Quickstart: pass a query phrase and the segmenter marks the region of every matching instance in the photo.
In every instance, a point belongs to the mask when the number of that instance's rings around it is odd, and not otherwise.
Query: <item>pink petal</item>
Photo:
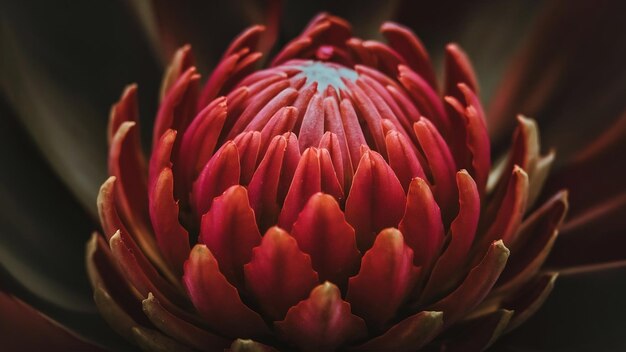
[[[413,265],[413,252],[404,242],[402,234],[397,229],[385,229],[377,236],[373,246],[363,257],[359,274],[350,278],[348,291],[346,299],[352,306],[354,312],[365,319],[369,326],[377,330],[382,328],[397,314],[398,308],[406,301],[408,294],[413,290],[421,270]]]
[[[192,250],[188,260],[185,264],[183,280],[192,301],[198,311],[206,320],[207,325],[214,330],[231,337],[240,337],[244,338],[263,335],[269,332],[261,317],[242,302],[236,288],[230,284],[219,270],[217,261],[206,246],[198,243]]]
[[[302,252],[298,247],[296,240],[284,231],[277,227],[271,227],[264,236],[260,246],[254,248],[251,261],[244,266],[246,284],[265,314],[272,320],[278,320],[283,319],[289,308],[305,298],[312,288],[318,284],[318,274],[312,269],[310,256]]]
[[[326,282],[312,290],[308,299],[302,301],[289,310],[284,320],[275,323],[277,332],[281,338],[301,348],[322,351],[331,351],[345,344],[361,339],[367,335],[367,329],[364,320],[350,313],[350,305],[341,299],[341,294],[338,288],[333,284]]]

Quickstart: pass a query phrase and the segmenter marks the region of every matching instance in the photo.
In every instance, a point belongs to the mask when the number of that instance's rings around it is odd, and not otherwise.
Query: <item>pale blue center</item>
[[[358,74],[356,71],[334,64],[313,61],[308,63],[303,64],[298,67],[301,71],[297,76],[306,76],[308,85],[314,82],[317,82],[317,91],[322,94],[328,86],[332,86],[336,89],[345,89],[346,87],[341,78],[344,78],[354,82],[358,78]]]

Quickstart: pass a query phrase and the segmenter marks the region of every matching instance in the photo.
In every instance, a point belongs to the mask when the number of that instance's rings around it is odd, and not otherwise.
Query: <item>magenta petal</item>
[[[360,254],[356,246],[355,231],[346,221],[337,201],[332,196],[321,193],[317,193],[311,197],[299,215],[292,229],[292,235],[297,241],[300,248],[312,258],[313,267],[319,274],[321,280],[330,281],[341,287],[345,287],[348,277],[356,273],[360,262]]]
[[[402,234],[397,229],[385,229],[377,236],[372,248],[366,252],[362,259],[361,267],[358,275],[350,278],[348,291],[346,299],[352,306],[354,312],[365,319],[369,326],[378,330],[382,328],[395,316],[400,305],[404,303],[408,295],[413,289],[417,281],[420,269],[413,265],[413,252],[404,242]]]
[[[443,311],[446,326],[452,324],[483,301],[497,280],[505,266],[510,253],[501,240],[492,243],[484,257],[480,263],[472,269],[461,285],[453,292],[441,300],[429,306],[427,310],[436,310]]]
[[[443,326],[443,312],[422,311],[403,320],[393,326],[382,335],[374,338],[369,341],[350,350],[350,351],[367,352],[385,351],[404,352],[412,352],[418,350],[428,343],[440,333]]]
[[[228,188],[239,183],[240,173],[240,164],[238,151],[234,142],[229,141],[220,148],[205,166],[203,170],[193,186],[192,198],[194,209],[198,217],[206,213],[210,208],[214,198],[220,195]]]
[[[261,317],[242,302],[236,288],[230,284],[219,270],[217,261],[206,246],[199,244],[192,249],[189,259],[185,264],[183,280],[192,301],[198,311],[205,319],[209,327],[227,336],[234,337],[248,337],[264,335],[269,331]]]
[[[367,329],[364,320],[350,313],[350,305],[341,299],[341,294],[338,288],[328,281],[312,290],[308,299],[302,301],[289,310],[284,320],[275,323],[277,332],[281,338],[305,350],[309,349],[319,351],[332,351],[344,344],[358,340],[367,335]]]
[[[435,201],[428,184],[423,179],[415,178],[411,182],[407,196],[406,207],[403,217],[398,227],[404,237],[405,242],[414,251],[414,257],[413,262],[418,266],[423,266],[427,271],[439,254],[444,238],[444,230],[440,211],[439,207]]]
[[[522,287],[513,295],[507,298],[502,302],[502,306],[507,309],[514,310],[515,313],[510,323],[507,327],[507,331],[511,331],[522,324],[531,317],[534,313],[538,311],[551,293],[558,275],[557,273],[548,273],[540,276]]]
[[[246,189],[242,186],[237,185],[229,188],[223,194],[215,199],[211,208],[202,218],[199,241],[207,246],[218,261],[220,270],[232,284],[243,285],[243,265],[249,262],[252,255],[252,249],[261,243],[261,235],[256,224],[254,212],[250,207]]]
[[[277,227],[271,227],[264,236],[260,246],[253,249],[251,262],[244,266],[246,285],[256,299],[264,313],[272,320],[278,320],[283,319],[289,308],[307,297],[308,293],[318,282],[317,273],[312,269],[310,256],[302,252],[298,247],[296,240],[284,231]]]
[[[346,219],[356,230],[358,248],[363,251],[371,247],[378,232],[387,227],[395,227],[403,216],[406,199],[403,188],[393,171],[380,154],[367,150],[363,153],[353,180],[352,187],[349,193],[345,209]]]

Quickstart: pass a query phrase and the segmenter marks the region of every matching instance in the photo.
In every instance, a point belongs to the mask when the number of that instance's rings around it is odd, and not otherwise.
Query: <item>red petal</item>
[[[138,109],[137,92],[137,84],[131,84],[125,88],[119,101],[112,106],[110,113],[107,129],[107,140],[110,146],[115,135],[122,123],[127,122],[133,122],[138,124],[138,117],[139,113]],[[139,138],[137,138],[137,143],[139,143]]]
[[[147,298],[142,303],[143,310],[152,323],[161,331],[180,342],[202,351],[214,351],[218,349],[227,347],[229,344],[229,340],[207,331],[178,317],[165,309],[153,295],[149,294]]]
[[[341,299],[341,294],[338,288],[333,284],[326,282],[312,290],[308,299],[304,300],[289,310],[285,319],[275,323],[278,334],[285,340],[292,343],[301,348],[319,351],[332,351],[347,343],[361,339],[367,335],[367,327],[362,319],[350,313],[350,305]]]
[[[403,320],[392,327],[382,335],[372,339],[364,344],[358,346],[350,351],[383,351],[406,352],[416,351],[428,343],[439,334],[443,326],[443,312],[423,311]]]
[[[145,160],[140,155],[140,145],[135,141],[138,136],[138,130],[135,122],[123,122],[117,131],[112,141],[109,153],[109,173],[117,179],[117,185],[115,188],[115,199],[118,212],[121,218],[133,233],[141,233],[141,236],[147,236],[150,232],[148,205],[146,172],[145,165]]]
[[[256,167],[260,149],[261,135],[259,131],[249,131],[239,135],[232,141],[236,144],[239,154],[241,174],[240,179],[240,184],[245,185],[249,185]]]
[[[356,273],[360,262],[360,254],[356,246],[354,229],[347,223],[336,199],[327,194],[317,193],[311,197],[304,208],[300,213],[292,229],[292,235],[297,241],[300,248],[312,257],[313,267],[319,274],[321,280],[330,281],[341,287],[345,287],[348,277]]]
[[[469,258],[469,254],[476,232],[480,215],[480,196],[476,184],[470,175],[464,170],[457,172],[457,186],[459,190],[459,213],[451,225],[450,230],[449,242],[444,252],[437,260],[421,298],[422,301],[429,301],[439,294],[443,294],[448,293],[450,289],[456,285],[466,272],[464,268],[467,263]]]
[[[188,232],[179,224],[179,207],[173,195],[174,189],[172,169],[165,168],[156,179],[150,194],[150,214],[157,242],[161,252],[175,272],[182,273],[182,267],[189,253],[190,249]]]
[[[155,120],[153,132],[153,150],[157,145],[162,135],[166,130],[171,129],[177,130],[180,133],[184,133],[191,119],[195,116],[198,93],[198,84],[200,76],[196,72],[195,67],[190,67],[177,81],[172,87],[161,104]]]
[[[400,65],[398,79],[409,94],[416,106],[418,110],[436,124],[438,128],[444,133],[450,130],[451,125],[446,113],[444,105],[437,92],[420,76],[404,65]]]
[[[414,124],[414,130],[420,145],[428,162],[433,179],[433,192],[438,202],[444,210],[444,219],[451,219],[456,208],[457,201],[455,177],[456,171],[456,167],[449,148],[433,124],[425,118],[422,118]]]
[[[564,219],[568,209],[567,191],[562,191],[551,198],[547,203],[537,210],[524,221],[520,227],[516,246],[512,249],[512,253],[507,266],[499,279],[497,287],[494,291],[499,292],[510,292],[526,282],[536,275],[550,253],[558,234],[558,230]]]
[[[424,179],[426,178],[424,171],[417,157],[415,149],[411,145],[409,140],[403,135],[396,131],[392,131],[386,134],[386,142],[389,159],[389,163],[400,181],[405,191],[408,191],[409,185],[412,179],[416,177]]]
[[[316,147],[324,134],[324,126],[323,122],[324,120],[323,99],[321,95],[315,94],[311,99],[304,114],[301,127],[299,131],[299,136],[300,148],[302,151],[309,147]]]
[[[97,204],[100,221],[105,236],[108,241],[116,231],[120,230],[126,233],[128,233],[118,214],[115,204],[115,194],[114,185],[116,181],[116,176],[111,176],[101,186],[97,199]]]
[[[441,300],[429,306],[427,310],[436,310],[443,311],[446,318],[446,326],[449,326],[474,308],[483,301],[497,280],[505,266],[510,252],[504,245],[502,241],[500,240],[492,243],[484,257],[480,263],[472,269],[461,285],[453,292]]]
[[[439,207],[435,201],[429,186],[423,179],[414,178],[409,187],[404,215],[398,227],[402,233],[407,244],[414,251],[414,256],[413,263],[417,266],[423,266],[427,271],[439,254],[443,242],[444,234],[444,230]]]
[[[222,194],[228,188],[239,183],[240,173],[240,164],[238,151],[234,142],[229,141],[220,148],[205,166],[203,170],[193,186],[192,198],[196,214],[200,216],[206,213],[210,208],[214,198]]]
[[[423,45],[416,35],[408,28],[392,22],[385,22],[381,27],[381,32],[389,42],[389,45],[402,56],[410,67],[427,81],[435,90],[437,85],[434,71],[427,52]]]
[[[266,122],[259,128],[261,131],[261,144],[260,149],[261,153],[265,153],[272,139],[277,135],[281,135],[288,132],[291,132],[295,124],[298,114],[298,110],[291,106],[286,106],[281,108]],[[247,130],[256,130],[256,128],[248,127]]]
[[[385,229],[377,236],[373,246],[363,257],[360,270],[357,276],[350,278],[348,291],[346,299],[352,306],[354,312],[365,319],[369,326],[378,330],[384,327],[389,320],[397,314],[397,310],[405,301],[408,295],[414,287],[417,281],[420,269],[413,265],[413,252],[404,242],[402,234],[397,229]]]
[[[140,298],[147,297],[151,291],[166,308],[186,318],[193,319],[191,315],[180,308],[178,304],[184,304],[183,293],[162,278],[159,273],[143,255],[132,240],[125,234],[118,231],[109,241],[111,251],[119,266],[122,273],[131,286],[134,287],[133,293]]]
[[[189,259],[185,264],[183,280],[192,301],[198,311],[206,320],[207,325],[213,329],[227,336],[244,338],[263,335],[269,331],[261,317],[242,302],[236,288],[230,284],[218,269],[218,263],[206,246],[199,244],[192,249]]]
[[[259,166],[253,176],[248,187],[251,207],[255,210],[256,217],[262,231],[276,221],[275,220],[278,214],[278,210],[277,197],[279,181],[282,169],[287,143],[285,137],[281,136],[276,136],[272,141]]]
[[[227,115],[228,104],[226,98],[222,97],[216,99],[205,108],[199,112],[183,135],[178,157],[178,164],[174,165],[175,174],[184,182],[181,188],[187,190],[214,153],[216,145]]]
[[[347,188],[345,185],[346,180],[345,179],[344,162],[349,163],[349,157],[347,155],[348,161],[345,161],[343,157],[339,140],[337,135],[331,132],[326,132],[320,141],[319,148],[327,150],[333,165],[333,169],[337,180],[342,191],[342,199],[343,197],[343,189]],[[325,156],[323,156],[321,161],[322,165],[322,170],[326,169],[325,162]],[[322,171],[323,178],[326,172]],[[330,181],[325,183],[330,184]]]
[[[148,189],[151,191],[164,168],[172,168],[171,157],[173,146],[176,140],[177,132],[174,130],[169,129],[163,133],[156,147],[152,152],[150,159],[148,185]]]
[[[515,166],[512,173],[512,177],[509,178],[509,183],[501,202],[497,204],[497,208],[493,205],[497,212],[494,217],[485,217],[481,226],[489,226],[488,230],[481,239],[481,243],[479,248],[483,248],[491,241],[501,238],[507,246],[515,246],[518,229],[526,209],[526,204],[528,196],[528,177],[525,171],[519,167]]]
[[[278,222],[279,226],[290,232],[296,218],[311,196],[316,193],[321,191],[321,176],[320,161],[318,155],[318,150],[315,148],[307,148],[304,152],[299,162],[297,167],[283,206]]]
[[[458,86],[459,83],[464,83],[474,92],[478,93],[478,86],[475,73],[471,64],[467,56],[457,44],[447,44],[445,54],[446,54],[445,67],[445,95],[455,97],[461,102],[465,101],[464,95],[460,90]]]
[[[254,296],[265,314],[272,320],[278,320],[283,319],[289,308],[305,298],[312,288],[318,284],[318,274],[312,269],[310,256],[302,252],[298,247],[296,240],[284,231],[277,227],[271,227],[264,236],[261,245],[253,249],[252,260],[244,266],[246,285]]]
[[[179,48],[175,53],[173,58],[167,68],[161,83],[160,95],[160,99],[162,102],[173,86],[183,73],[187,71],[190,67],[194,65],[194,59],[192,53],[191,46],[188,44]]]
[[[219,264],[220,270],[230,282],[236,285],[243,284],[243,265],[249,262],[252,255],[252,249],[261,242],[261,235],[257,227],[253,210],[249,207],[248,195],[245,187],[236,185],[226,190],[223,195],[215,198],[212,208],[203,216],[199,237],[199,242],[205,244],[212,252]]]
[[[358,248],[363,251],[371,247],[378,232],[387,227],[396,227],[402,216],[406,200],[404,191],[393,171],[380,154],[366,149],[360,161],[346,203],[346,218],[356,231]]]

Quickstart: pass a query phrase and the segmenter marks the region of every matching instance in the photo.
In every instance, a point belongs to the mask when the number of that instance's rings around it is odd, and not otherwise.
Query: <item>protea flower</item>
[[[268,230],[276,225],[295,239],[299,251],[310,258],[319,286],[329,282],[337,287],[349,313],[365,321],[367,335],[338,346],[339,351],[381,347],[371,343],[420,312],[443,312],[439,329],[426,327],[428,321],[438,322],[437,313],[423,313],[428,316],[412,325],[434,336],[414,336],[412,349],[432,337],[423,350],[480,350],[502,335],[492,349],[497,351],[566,350],[623,351],[624,214],[626,198],[621,177],[625,152],[623,4],[613,1],[349,2],[186,1],[173,4],[162,1],[72,3],[72,8],[59,7],[56,2],[3,2],[0,11],[0,157],[5,172],[0,173],[0,338],[3,351],[136,351],[142,342],[145,349],[193,350],[194,341],[210,351],[212,345],[228,346],[227,349],[297,350],[301,348],[280,331],[275,311],[266,310],[246,285],[245,263],[239,274],[223,270],[223,259],[216,265],[243,304],[261,316],[269,332],[234,337],[211,327],[191,301],[181,272],[173,272],[156,242],[150,210],[143,209],[146,227],[138,232],[123,218],[123,206],[117,214],[124,225],[115,241],[137,241],[131,256],[142,271],[123,273],[104,236],[91,242],[92,260],[87,267],[102,275],[91,288],[85,270],[84,244],[92,230],[100,227],[95,201],[101,182],[106,179],[106,114],[103,113],[127,82],[140,82],[139,94],[132,87],[124,100],[141,106],[142,150],[152,151],[149,139],[157,109],[158,77],[162,74],[162,64],[175,53],[176,48],[191,41],[195,59],[169,74],[163,92],[172,91],[177,79],[196,63],[203,82],[209,80],[230,39],[250,23],[266,23],[266,32],[244,45],[264,55],[253,64],[255,71],[271,67],[276,54],[316,11],[332,10],[353,21],[353,33],[365,38],[384,38],[377,33],[379,24],[391,18],[419,33],[439,73],[446,60],[443,54],[446,41],[459,41],[474,61],[481,87],[480,101],[486,104],[484,115],[491,142],[492,171],[486,187],[480,186],[476,171],[457,154],[467,134],[452,127],[472,114],[458,114],[455,111],[472,110],[463,93],[479,91],[470,79],[461,79],[467,88],[449,89],[445,75],[434,84],[389,38],[384,43],[398,53],[399,61],[425,80],[439,98],[450,121],[447,129],[440,120],[420,107],[399,79],[400,72],[378,65],[378,60],[359,66],[381,72],[417,107],[419,121],[429,121],[450,150],[455,165],[451,202],[441,201],[430,163],[413,128],[405,128],[424,174],[421,178],[439,208],[445,240],[430,269],[416,263],[419,254],[408,241],[400,222],[376,233],[371,247],[363,252],[355,242],[361,259],[342,284],[340,278],[330,278],[301,244],[298,233],[281,227],[280,212],[285,204],[290,185],[277,203],[278,219],[273,223],[256,222],[262,246]],[[515,117],[516,112],[537,118],[543,145],[559,152],[539,197],[530,193],[520,232],[539,239],[535,251],[503,241],[510,253],[502,273],[480,304],[455,313],[455,319],[435,304],[461,287],[488,252],[489,241],[478,239],[487,232],[486,218],[497,219],[495,195],[511,169],[511,134],[514,146],[534,131],[533,121]],[[412,266],[420,269],[412,291],[385,323],[371,324],[371,318],[358,311],[350,280],[359,274],[381,231],[396,241],[396,230],[413,254]],[[438,264],[452,244],[460,222],[454,222],[462,210],[455,174],[464,169],[476,184],[480,202],[479,222],[463,269],[440,285],[428,286]],[[210,244],[199,240],[202,218],[189,195],[181,194],[178,151],[169,156],[174,184],[170,202],[178,201],[178,221],[189,235],[189,251],[200,242],[218,259]],[[294,58],[347,69],[354,83],[363,77],[350,49],[351,64],[326,48]],[[372,135],[363,134],[367,147],[359,148],[358,158],[380,154],[399,182],[403,179],[386,153],[380,151]],[[541,228],[560,228],[548,259],[533,275],[549,232]],[[140,131],[122,118],[111,126],[110,136],[123,125],[129,131],[122,146],[125,151]],[[229,99],[250,71],[226,83],[215,96]],[[566,186],[572,203],[561,226],[557,224],[563,200],[553,196]],[[348,222],[345,203],[354,185],[354,178],[347,188],[344,174],[341,199],[330,193]],[[506,294],[506,283],[527,267],[525,275],[535,276]],[[550,293],[554,272],[560,273],[553,291],[533,317],[512,332]],[[125,176],[109,181],[115,206],[121,201],[116,193]],[[137,193],[149,202],[149,170],[144,172],[145,190]],[[228,142],[228,136],[219,136],[209,158]],[[530,188],[540,185],[530,167],[521,167],[529,175]],[[189,129],[171,128],[176,131],[174,150]],[[389,350],[401,347],[408,335],[398,334]],[[107,324],[94,306],[93,294],[111,324]],[[543,212],[544,222],[536,223],[536,231],[526,225]],[[384,124],[383,133],[402,133],[395,125]],[[136,240],[136,232],[154,239],[147,244]],[[302,125],[292,129],[300,147]],[[366,49],[378,52],[380,44],[362,43]],[[329,82],[347,86],[340,75]],[[549,163],[552,152],[535,165]],[[171,324],[175,317],[190,324]],[[532,264],[523,263],[523,256],[535,259]],[[250,199],[249,183],[241,185]],[[321,166],[325,157],[313,152]],[[311,298],[312,289],[296,305]],[[193,192],[193,180],[183,187]],[[279,43],[268,53],[274,37]]]
[[[388,22],[380,28],[388,43],[352,38],[350,23],[329,14],[320,14],[261,69],[256,68],[265,56],[257,49],[265,27],[253,25],[234,40],[201,89],[189,45],[178,50],[163,79],[162,98],[154,126],[151,156],[145,162],[139,141],[136,86],[129,85],[111,111],[109,127],[109,178],[101,187],[98,206],[104,237],[95,233],[88,247],[87,265],[99,309],[114,329],[146,350],[230,350],[379,351],[415,351],[428,346],[451,350],[481,350],[528,318],[548,296],[557,274],[537,274],[552,246],[567,208],[567,194],[561,191],[542,205],[534,206],[555,154],[541,155],[535,122],[520,115],[507,160],[493,174],[489,140],[472,67],[463,51],[455,44],[447,45],[443,99],[428,56],[419,39],[406,27]]]

